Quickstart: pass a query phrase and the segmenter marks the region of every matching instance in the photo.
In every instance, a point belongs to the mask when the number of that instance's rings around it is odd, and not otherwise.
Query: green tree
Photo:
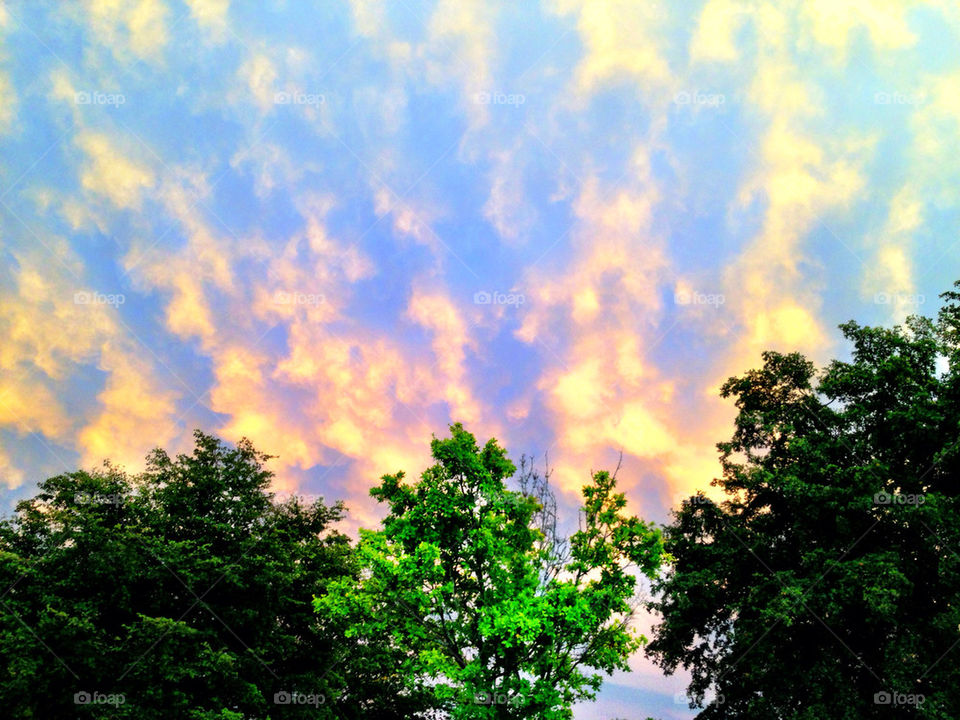
[[[16,515],[0,523],[0,703],[3,716],[41,719],[80,718],[195,719],[416,717],[422,706],[389,668],[396,665],[388,651],[346,639],[344,625],[315,615],[310,598],[333,580],[353,581],[359,570],[347,537],[330,528],[343,515],[343,507],[294,498],[281,502],[268,491],[271,474],[264,465],[268,458],[246,441],[229,448],[215,438],[198,432],[193,453],[172,458],[156,449],[144,473],[134,478],[107,464],[101,471],[68,473],[43,481],[36,496],[18,504]]]
[[[693,675],[689,693],[703,718],[954,718],[960,716],[960,574],[960,522],[957,475],[960,416],[960,295],[951,291],[937,321],[913,316],[904,326],[887,329],[848,323],[840,327],[853,348],[850,361],[833,361],[820,373],[800,354],[765,353],[763,367],[727,381],[721,395],[735,399],[738,414],[732,440],[719,444],[723,473],[715,482],[726,498],[715,504],[701,494],[684,502],[665,531],[666,550],[675,558],[670,570],[655,583],[652,608],[663,617],[646,651],[669,673],[682,666]]]
[[[546,480],[522,464],[518,490],[508,490],[506,482],[517,470],[494,439],[479,448],[473,435],[455,423],[448,438],[431,441],[434,464],[413,484],[404,483],[404,474],[386,475],[371,494],[390,508],[380,531],[362,530],[358,549],[363,582],[335,581],[315,603],[320,613],[352,622],[350,633],[366,642],[381,642],[403,653],[402,672],[412,691],[429,690],[452,718],[570,718],[573,702],[594,696],[602,681],[600,673],[627,668],[627,659],[644,640],[629,628],[637,571],[651,577],[661,565],[663,553],[661,534],[652,525],[624,515],[625,497],[615,491],[615,477],[599,471],[584,489],[581,529],[564,542],[556,534],[556,506]]]

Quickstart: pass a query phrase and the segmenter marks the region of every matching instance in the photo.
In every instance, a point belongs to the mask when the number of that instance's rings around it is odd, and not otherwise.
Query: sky
[[[682,495],[708,487],[719,470],[715,444],[731,435],[733,407],[717,395],[723,380],[759,364],[762,350],[801,351],[819,364],[848,352],[836,325],[849,320],[886,325],[939,308],[938,295],[960,277],[960,5],[950,0],[700,0],[694,1],[300,0],[8,0],[0,5],[0,504],[6,514],[45,477],[110,460],[136,472],[151,447],[187,452],[195,427],[234,441],[246,436],[271,455],[277,492],[346,500],[351,512],[345,529],[374,526],[382,513],[367,493],[381,475],[402,469],[414,476],[429,464],[429,439],[459,420],[482,441],[494,436],[513,454],[548,458],[562,506],[574,517],[579,491],[592,470],[616,466],[632,511],[659,523]],[[682,677],[665,678],[640,655],[577,718],[687,718]]]

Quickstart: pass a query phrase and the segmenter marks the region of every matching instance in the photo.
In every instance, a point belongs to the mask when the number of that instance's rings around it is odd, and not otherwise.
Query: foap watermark
[[[480,492],[480,498],[489,505],[501,504],[502,505],[517,506],[529,502],[529,496],[516,492],[508,491],[498,492],[490,490],[485,490]]]
[[[284,491],[279,491],[274,493],[274,500],[280,503],[290,502],[295,500],[305,505],[310,505],[324,500],[324,495],[312,493],[304,493]]]
[[[315,693],[304,693],[297,691],[279,691],[274,694],[274,704],[281,705],[288,705],[309,706],[318,707],[326,702],[326,698],[323,694]]]
[[[274,96],[274,104],[279,105],[290,105],[317,106],[325,104],[326,100],[324,94],[318,93],[308,93],[297,91],[291,92],[277,92]]]
[[[677,305],[706,305],[716,307],[725,304],[725,297],[723,294],[711,293],[704,293],[693,291],[677,291],[674,295],[674,300]]]
[[[321,293],[313,293],[278,291],[274,295],[273,303],[281,305],[293,305],[318,306],[326,302],[325,296]]]
[[[726,98],[725,94],[715,93],[709,93],[698,90],[687,91],[686,90],[675,93],[673,101],[675,105],[689,105],[709,107],[719,107],[725,104]]]
[[[474,699],[474,703],[480,705],[509,705],[514,706],[519,704],[520,700],[519,696],[509,696],[505,693],[501,692],[496,692],[480,691],[475,694]]]
[[[105,494],[81,492],[74,495],[75,502],[80,505],[121,505],[124,501],[124,497],[120,494]]]
[[[715,505],[714,501],[704,495],[687,493],[680,492],[682,493],[676,493],[673,497],[673,507],[678,507],[685,503],[691,506],[710,506]]]
[[[679,692],[674,695],[674,704],[683,705],[690,707],[693,705],[694,701],[690,696],[683,692]],[[714,698],[705,700],[708,705],[720,705],[724,704],[725,700],[724,696],[721,694],[717,694]]]
[[[496,92],[479,92],[474,95],[474,100],[476,104],[487,105],[506,105],[519,106],[525,104],[525,95],[521,94]]]
[[[477,305],[506,305],[519,306],[525,304],[525,295],[521,293],[493,291],[479,291],[473,294],[473,302]]]
[[[104,693],[96,691],[81,691],[73,694],[73,700],[76,705],[111,705],[115,707],[125,704],[126,700],[124,693]]]
[[[895,91],[893,92],[876,92],[874,95],[874,103],[878,105],[900,105],[915,106],[920,105],[926,102],[926,93],[904,93]]]
[[[875,705],[908,706],[918,707],[925,702],[925,696],[921,694],[892,692],[882,691],[874,694],[873,698]]]
[[[124,105],[126,101],[125,95],[119,93],[89,92],[83,91],[74,93],[74,100],[76,105],[98,105],[118,107]]]
[[[874,302],[877,304],[886,305],[890,304],[899,305],[913,305],[917,306],[925,303],[925,295],[915,293],[883,292],[879,292],[874,295]]]
[[[77,305],[105,305],[118,306],[125,303],[125,296],[122,294],[112,294],[102,293],[95,291],[80,291],[73,294],[73,302]]]
[[[925,495],[921,494],[902,494],[881,492],[873,495],[873,504],[877,506],[896,505],[907,505],[917,506],[925,504]]]

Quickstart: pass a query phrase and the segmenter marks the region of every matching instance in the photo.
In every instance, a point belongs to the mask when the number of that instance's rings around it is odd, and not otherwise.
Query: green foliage
[[[623,513],[625,502],[609,472],[597,472],[585,490],[581,529],[567,543],[556,537],[554,506],[546,481],[522,467],[520,492],[507,489],[506,482],[517,470],[494,439],[479,448],[474,437],[456,423],[449,438],[432,440],[431,447],[435,464],[423,472],[418,483],[406,484],[403,472],[385,476],[371,494],[390,508],[380,531],[362,531],[358,552],[363,582],[334,581],[316,603],[319,613],[350,623],[349,634],[366,642],[380,642],[403,654],[401,672],[411,692],[430,692],[452,718],[569,718],[574,701],[594,696],[601,683],[601,673],[627,668],[627,659],[644,641],[628,627],[637,571],[653,577],[664,558],[659,530]]]
[[[835,361],[818,374],[811,363],[797,354],[765,353],[763,367],[727,381],[721,394],[734,399],[739,413],[732,439],[719,445],[724,473],[715,483],[727,496],[719,505],[700,495],[684,502],[665,532],[666,548],[675,559],[670,571],[654,584],[659,598],[650,605],[663,616],[647,651],[669,673],[681,666],[692,672],[690,693],[700,707],[712,696],[699,718],[954,718],[960,714],[960,674],[957,663],[960,617],[960,523],[957,472],[960,401],[960,294],[951,291],[938,321],[914,317],[903,327],[887,329],[845,324],[841,330],[854,347],[850,361]]]
[[[347,537],[328,528],[343,515],[342,505],[307,504],[296,498],[279,503],[268,491],[267,458],[245,441],[231,449],[212,437],[197,432],[194,453],[172,459],[160,449],[152,453],[146,473],[134,478],[109,465],[94,473],[74,472],[45,480],[34,498],[20,502],[15,517],[0,523],[0,704],[4,717],[48,719],[65,718],[190,718],[194,720],[238,720],[254,718],[414,717],[420,706],[388,669],[395,663],[385,650],[348,641],[343,625],[315,616],[310,598],[330,583],[355,579],[358,569]],[[300,692],[293,702],[276,704]]]

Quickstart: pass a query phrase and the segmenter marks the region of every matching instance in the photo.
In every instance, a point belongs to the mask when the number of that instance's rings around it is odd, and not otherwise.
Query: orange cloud
[[[100,407],[78,434],[77,443],[82,450],[82,462],[89,467],[106,459],[131,468],[141,467],[147,452],[158,446],[165,447],[179,430],[171,420],[176,414],[177,393],[164,389],[159,385],[156,370],[142,355],[150,356],[148,349],[130,345],[126,339],[108,341],[102,346],[98,367],[108,373],[104,389],[96,396]]]
[[[432,346],[436,360],[437,374],[444,379],[439,396],[450,404],[451,416],[469,425],[476,423],[482,414],[479,405],[473,398],[464,361],[466,348],[476,349],[476,345],[469,335],[469,329],[457,306],[448,298],[440,294],[429,294],[415,288],[407,309],[407,316],[433,333]]]
[[[119,319],[118,308],[126,301],[122,293],[102,292],[84,285],[79,275],[85,269],[64,245],[51,240],[47,248],[37,247],[25,252],[14,251],[18,266],[13,287],[0,293],[0,327],[6,339],[0,351],[0,425],[22,433],[40,433],[50,444],[76,447],[87,466],[108,457],[131,466],[139,466],[147,450],[172,438],[171,419],[175,411],[176,394],[160,387],[150,353],[131,338]],[[64,391],[82,368],[94,362],[106,375],[105,384],[88,416],[68,408]],[[63,263],[57,264],[51,254]]]
[[[640,145],[635,152],[624,188],[609,190],[593,178],[587,178],[575,203],[577,225],[572,234],[575,254],[562,272],[544,269],[528,274],[524,284],[529,298],[517,336],[539,350],[545,366],[537,385],[552,420],[556,451],[550,451],[557,468],[556,479],[562,489],[577,494],[591,469],[619,449],[633,457],[654,464],[673,487],[705,486],[714,473],[692,475],[716,464],[711,442],[702,443],[704,429],[688,419],[677,417],[672,402],[676,384],[645,357],[661,338],[663,313],[660,290],[670,271],[662,240],[652,230],[653,209],[662,196],[651,174],[646,147]],[[633,489],[638,477],[625,478],[626,489]]]

